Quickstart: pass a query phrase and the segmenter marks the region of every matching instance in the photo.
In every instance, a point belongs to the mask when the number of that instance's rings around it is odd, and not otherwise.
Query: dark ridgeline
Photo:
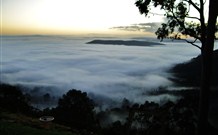
[[[184,63],[178,64],[169,70],[169,72],[173,74],[173,78],[169,78],[172,80],[176,83],[181,86],[190,86],[199,87],[201,82],[201,72],[202,68],[201,67],[201,63],[202,55],[200,55],[195,58],[191,59],[191,60]],[[213,53],[213,64],[212,75],[211,86],[215,88],[218,87],[218,54],[218,50],[215,50]]]
[[[133,46],[152,46],[159,45],[163,45],[165,44],[154,42],[145,41],[129,40],[94,40],[86,43],[89,44],[95,44],[110,45],[118,45]]]

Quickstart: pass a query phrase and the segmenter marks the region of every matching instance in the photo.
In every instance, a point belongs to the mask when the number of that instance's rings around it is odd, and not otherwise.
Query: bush
[[[58,106],[54,109],[55,117],[55,121],[61,124],[65,124],[63,125],[69,126],[73,129],[83,130],[83,129],[87,130],[91,130],[95,126],[94,113],[93,108],[94,110],[94,104],[92,100],[88,98],[87,93],[79,91],[79,90],[72,89],[65,94],[64,94],[62,98],[59,99]]]
[[[13,86],[6,84],[0,84],[1,89],[0,94],[0,108],[5,109],[9,111],[14,112],[29,113],[32,109],[32,108],[29,104],[28,96],[23,94],[20,89],[19,87]]]

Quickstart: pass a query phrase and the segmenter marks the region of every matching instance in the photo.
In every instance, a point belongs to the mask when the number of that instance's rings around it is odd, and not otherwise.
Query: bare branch
[[[198,39],[196,37],[194,41],[190,41],[186,39],[181,39],[179,40],[183,40],[187,42],[188,43],[189,43],[194,46],[201,50],[202,48],[196,44],[195,43]],[[180,34],[178,32],[175,37],[176,37]]]
[[[185,16],[187,17],[185,18],[196,19],[200,21],[200,18],[196,17]]]
[[[194,43],[198,40],[197,39],[196,37],[194,41],[188,41],[187,39],[183,39],[188,43],[189,43],[194,46],[201,50],[202,48],[196,44]]]
[[[164,16],[164,14],[157,13],[153,12],[149,12],[150,14],[155,15]]]
[[[189,3],[200,13],[200,8],[191,0],[183,0]]]

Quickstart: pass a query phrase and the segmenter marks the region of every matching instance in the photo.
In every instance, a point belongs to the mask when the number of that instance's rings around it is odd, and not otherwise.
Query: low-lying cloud
[[[155,89],[160,86],[170,86],[173,84],[167,78],[169,75],[165,72],[168,68],[177,63],[183,62],[199,54],[198,50],[184,43],[172,43],[168,42],[166,46],[143,47],[103,45],[90,45],[84,44],[91,39],[82,38],[78,39],[73,37],[69,38],[39,37],[3,37],[3,42],[2,46],[3,50],[2,57],[2,70],[1,74],[2,82],[13,84],[19,84],[30,88],[37,87],[43,87],[42,92],[60,96],[73,88],[85,91],[94,97],[101,96],[116,101],[120,101],[125,97],[130,100],[136,102],[142,102],[146,99],[155,100],[151,97],[147,97],[141,94],[149,90]]]

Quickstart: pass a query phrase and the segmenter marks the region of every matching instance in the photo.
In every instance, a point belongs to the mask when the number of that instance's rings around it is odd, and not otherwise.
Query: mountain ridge
[[[118,45],[133,46],[151,46],[160,45],[164,45],[164,44],[156,42],[145,41],[133,40],[92,40],[92,41],[85,43],[88,44],[95,44],[110,45]]]

